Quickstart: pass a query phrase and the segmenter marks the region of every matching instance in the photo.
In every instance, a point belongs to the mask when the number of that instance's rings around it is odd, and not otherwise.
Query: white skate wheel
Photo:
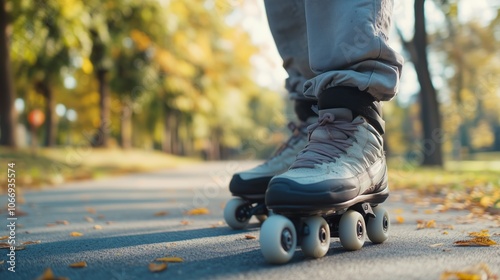
[[[287,262],[292,258],[296,248],[297,240],[297,236],[295,228],[292,222],[286,217],[279,215],[272,215],[262,224],[259,241],[262,253],[267,262],[275,264],[282,264]]]
[[[231,228],[236,229],[242,229],[246,227],[249,222],[249,217],[245,217],[245,213],[241,213],[245,211],[245,205],[249,204],[248,202],[240,198],[233,198],[228,201],[224,209],[224,218],[226,222]]]
[[[372,208],[374,213],[376,217],[372,219],[372,217],[368,218],[366,226],[367,226],[367,234],[369,239],[374,243],[383,243],[388,238],[388,234],[390,227],[390,220],[388,212],[382,207],[378,206]]]
[[[309,234],[303,238],[301,247],[303,252],[305,256],[315,258],[320,258],[324,256],[328,252],[330,245],[330,229],[326,221],[321,217],[312,217],[305,219],[304,224],[308,225]]]
[[[364,244],[366,237],[366,226],[362,215],[354,210],[350,210],[343,214],[339,223],[339,235],[340,241],[343,247],[348,250],[352,250],[352,251],[361,249]]]

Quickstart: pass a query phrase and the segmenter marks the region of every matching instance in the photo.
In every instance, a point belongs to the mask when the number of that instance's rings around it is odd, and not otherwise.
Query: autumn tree
[[[0,145],[15,147],[16,145],[16,136],[15,132],[16,122],[14,106],[14,90],[10,57],[9,47],[10,38],[8,30],[10,16],[8,13],[6,0],[0,0]]]

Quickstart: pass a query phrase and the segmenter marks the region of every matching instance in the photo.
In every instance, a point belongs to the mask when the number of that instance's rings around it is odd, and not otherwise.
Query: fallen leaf
[[[186,220],[182,220],[180,223],[182,224],[180,225],[188,225],[192,222],[190,222]]]
[[[185,261],[182,258],[178,257],[164,257],[160,258],[156,258],[155,261],[162,262],[179,263]]]
[[[396,220],[398,224],[400,224],[404,223],[404,219],[405,220],[402,216],[396,216]]]
[[[29,214],[27,212],[19,211],[19,210],[15,212],[15,216],[17,217],[26,216]]]
[[[151,272],[160,272],[166,269],[167,267],[167,263],[163,263],[157,264],[159,263],[150,263],[148,267]]]
[[[96,212],[96,210],[94,208],[88,207],[87,206],[86,211],[91,214],[95,214]]]
[[[417,220],[417,229],[434,228],[436,227],[436,224],[435,220],[423,221],[425,220]]]
[[[435,211],[431,209],[428,209],[424,210],[424,213],[427,214],[434,214],[435,212]]]
[[[76,268],[82,268],[87,267],[87,263],[84,261],[80,261],[82,262],[78,262],[70,264],[69,263],[69,267]]]
[[[77,232],[72,232],[71,231],[70,236],[75,237],[79,237],[83,236],[83,233]]]
[[[487,246],[496,245],[497,243],[489,238],[487,237],[481,236],[479,237],[475,237],[471,239],[467,240],[460,240],[453,243],[457,246]]]
[[[56,224],[65,225],[69,225],[69,222],[66,220],[59,220],[55,222]]]
[[[469,236],[474,237],[488,237],[490,236],[489,231],[488,229],[484,229],[479,232],[469,232]]]
[[[11,245],[6,242],[1,242],[0,245],[0,249],[6,249],[10,250]],[[25,246],[21,245],[17,246],[12,246],[13,247],[14,247],[15,252],[16,251],[23,250],[25,249]]]
[[[433,248],[442,246],[445,244],[443,243],[435,243],[437,244],[428,245]]]
[[[84,218],[87,222],[92,223],[94,222],[94,219],[90,217],[87,216]]]
[[[0,240],[5,240],[9,238],[9,236],[2,236],[1,235]]]
[[[489,267],[485,263],[481,263],[474,266],[465,269],[461,271],[446,271],[441,274],[440,280],[472,280],[493,279],[498,279],[498,276],[492,273]]]
[[[159,211],[161,212],[157,212],[153,215],[156,216],[164,216],[168,215],[168,212],[166,211]]]
[[[27,245],[36,244],[40,244],[41,242],[41,240],[37,240],[35,241],[27,241],[22,243],[22,245]]]
[[[53,227],[57,225],[58,224],[52,223],[47,223],[46,226],[49,227]]]
[[[94,228],[96,230],[101,230],[102,228],[102,226],[98,225],[94,225],[93,229]]]
[[[249,240],[256,239],[256,236],[250,235],[245,235],[245,239]]]
[[[63,277],[54,276],[54,274],[51,269],[52,268],[47,268],[42,275],[37,278],[37,280],[69,280],[69,278]]]
[[[449,234],[448,231],[443,231],[442,234],[444,235],[448,235]]]
[[[186,215],[205,215],[210,213],[208,209],[206,208],[196,208],[185,212]]]

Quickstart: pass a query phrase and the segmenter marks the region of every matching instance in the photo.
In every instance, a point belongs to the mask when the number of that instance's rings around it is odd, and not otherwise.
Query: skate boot
[[[358,250],[364,244],[366,233],[373,243],[381,243],[387,239],[389,220],[387,211],[377,205],[385,201],[388,196],[387,171],[382,136],[363,116],[353,117],[352,110],[337,108],[320,110],[318,123],[309,126],[309,143],[298,155],[288,171],[272,178],[266,193],[266,206],[276,214],[272,216],[262,225],[260,238],[261,248],[265,258],[272,263],[285,263],[292,257],[297,245],[301,245],[304,255],[316,258],[324,256],[328,251],[331,237],[339,237],[343,247],[349,250]]]
[[[317,117],[313,117],[298,125],[291,123],[288,126],[292,134],[288,141],[282,144],[272,157],[262,164],[252,169],[234,174],[229,184],[229,188],[234,198],[227,202],[224,211],[224,217],[228,225],[234,229],[241,229],[245,227],[253,215],[262,222],[267,218],[267,210],[264,203],[266,189],[272,177],[278,174],[285,172],[295,160],[297,154],[304,148],[307,143],[307,125],[317,121]]]

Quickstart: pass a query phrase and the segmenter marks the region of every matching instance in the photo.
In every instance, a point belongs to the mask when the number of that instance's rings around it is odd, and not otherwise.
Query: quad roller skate
[[[385,201],[389,194],[387,179],[387,170],[381,134],[362,116],[353,114],[351,110],[338,108],[319,111],[319,119],[316,124],[309,126],[309,140],[307,146],[300,152],[288,171],[275,177],[270,181],[266,194],[266,205],[273,214],[262,225],[260,236],[261,252],[269,263],[286,263],[292,258],[297,247],[300,246],[306,257],[321,258],[329,251],[331,237],[338,237],[343,247],[348,250],[357,250],[362,247],[367,236],[373,243],[382,243],[387,239],[390,225],[389,215],[385,209],[378,205]]]
[[[295,159],[297,153],[303,149],[307,143],[307,126],[317,120],[317,117],[308,119],[309,120],[298,125],[291,123],[288,126],[292,133],[291,137],[276,152],[272,157],[262,164],[252,169],[234,174],[229,185],[229,188],[234,198],[228,201],[224,210],[224,219],[229,226],[234,229],[242,229],[246,227],[253,215],[262,223],[267,217],[268,211],[264,203],[266,190],[269,183],[273,176],[283,173],[288,169]]]
[[[331,238],[339,238],[342,246],[347,250],[358,250],[362,248],[367,237],[373,243],[383,243],[388,237],[390,226],[390,218],[388,212],[375,201],[383,202],[388,197],[388,192],[378,194],[365,202],[359,202],[352,205],[348,204],[333,206],[329,209],[320,211],[291,209],[273,210],[275,214],[269,217],[262,225],[260,235],[260,243],[262,254],[269,263],[280,264],[288,262],[293,256],[297,247],[301,247],[303,254],[307,257],[320,258],[328,253]]]

